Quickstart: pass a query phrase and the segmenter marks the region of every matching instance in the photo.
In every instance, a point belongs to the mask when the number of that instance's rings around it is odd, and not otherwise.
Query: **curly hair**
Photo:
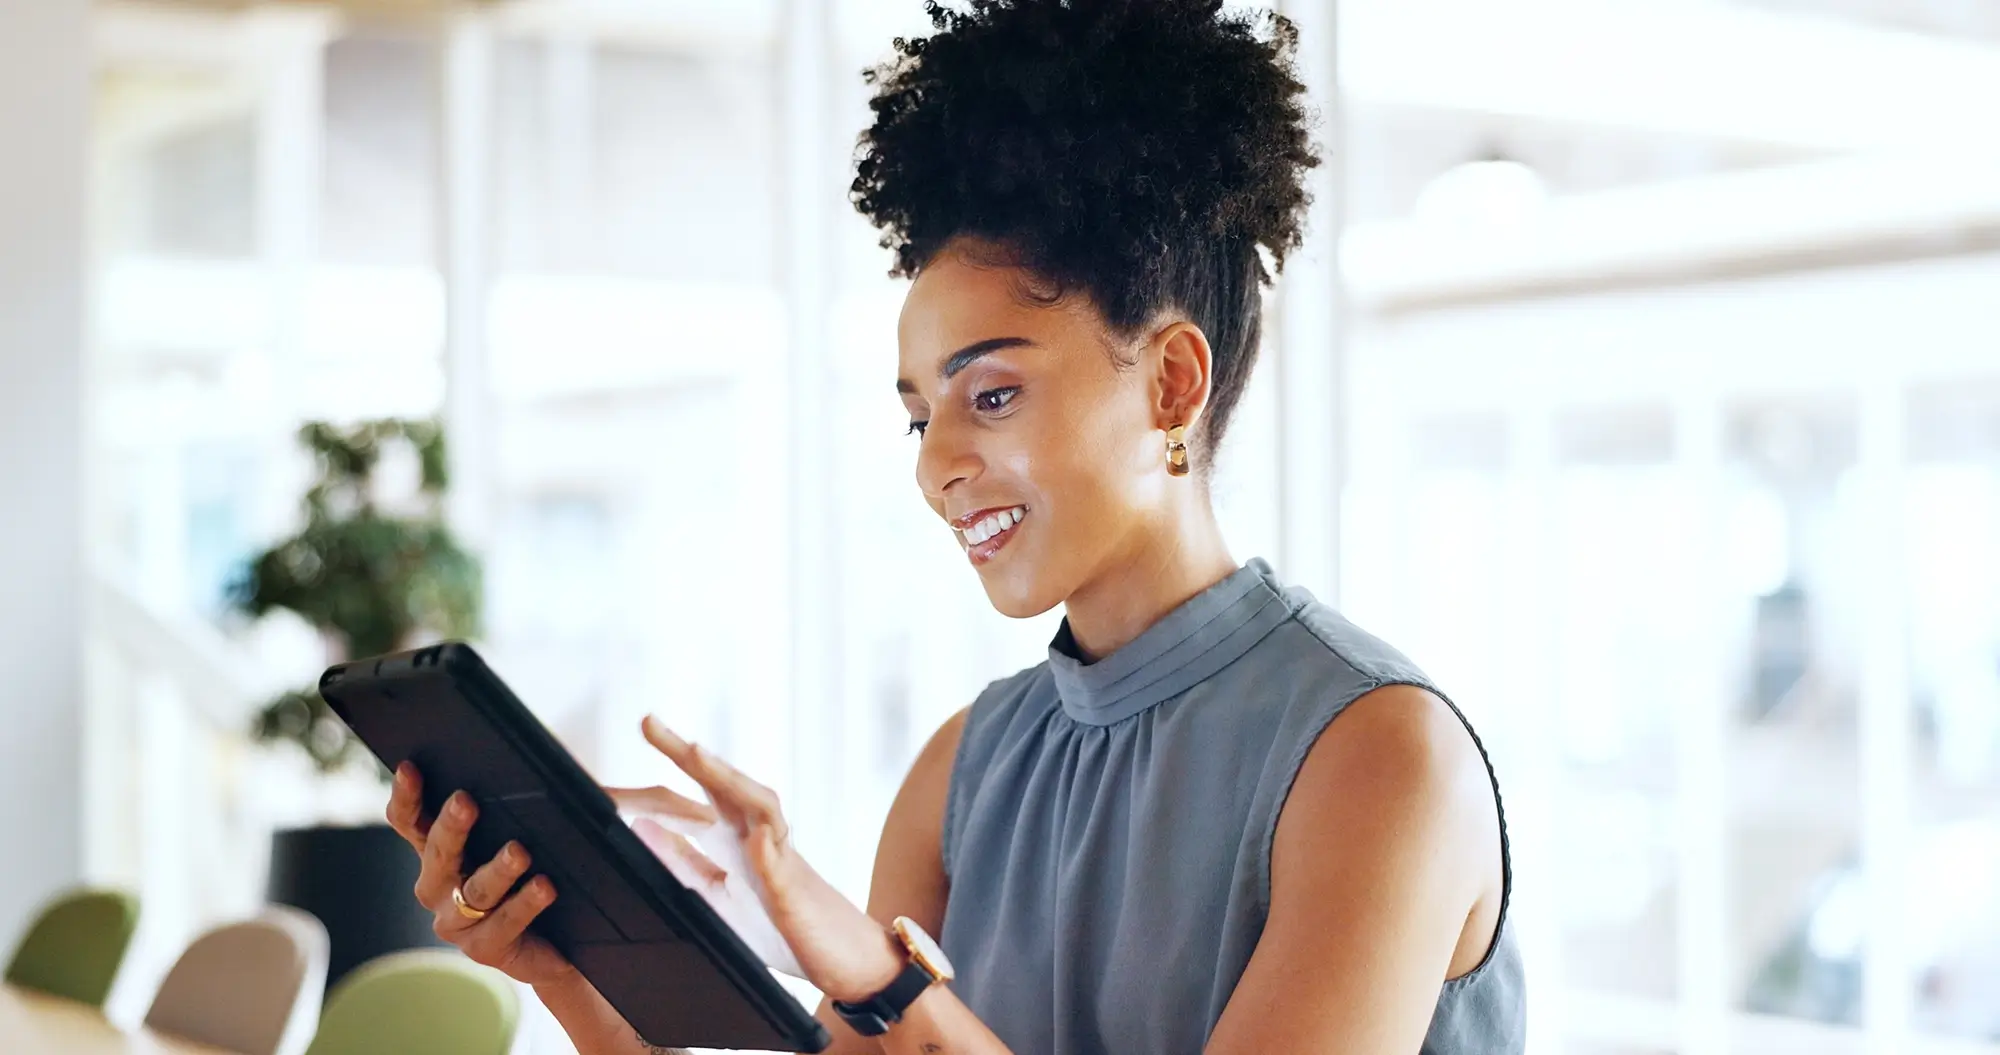
[[[1224,12],[1221,0],[972,0],[958,11],[931,0],[926,6],[937,32],[926,38],[895,40],[896,57],[866,72],[875,121],[860,137],[851,200],[883,233],[882,244],[896,255],[891,275],[913,277],[953,238],[968,236],[999,247],[1058,297],[1084,292],[1115,331],[1130,335],[1168,309],[1185,313],[1210,341],[1213,373],[1208,410],[1198,430],[1205,449],[1214,451],[1255,363],[1260,329],[1261,287],[1271,281],[1258,249],[1268,252],[1276,269],[1301,242],[1306,205],[1305,171],[1320,162],[1309,139],[1303,87],[1293,72],[1297,30],[1275,13]]]

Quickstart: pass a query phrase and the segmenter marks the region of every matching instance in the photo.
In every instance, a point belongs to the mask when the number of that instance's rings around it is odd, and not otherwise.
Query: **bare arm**
[[[1283,1050],[1335,1050],[1366,1055],[1410,1055],[1422,1046],[1444,980],[1480,962],[1498,918],[1501,870],[1497,809],[1484,763],[1462,724],[1442,700],[1413,686],[1389,686],[1367,694],[1330,725],[1308,756],[1280,816],[1273,848],[1270,913],[1262,938],[1206,1048],[1213,1055],[1242,1055]]]
[[[942,928],[949,886],[942,861],[942,833],[951,772],[967,713],[961,710],[939,728],[919,753],[894,800],[878,842],[867,905],[868,915],[885,926],[898,916],[910,917],[935,936]],[[832,1009],[829,1001],[822,1001],[817,1016],[835,1038],[829,1055],[872,1055],[883,1050],[878,1040],[856,1035]]]

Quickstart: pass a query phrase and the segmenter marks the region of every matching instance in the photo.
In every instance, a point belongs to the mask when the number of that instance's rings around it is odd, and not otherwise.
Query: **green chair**
[[[19,945],[7,969],[4,980],[10,985],[44,992],[101,1007],[120,968],[138,920],[139,904],[135,897],[115,890],[80,889],[64,894],[45,907]]]
[[[474,964],[453,951],[415,950],[382,956],[358,968],[342,979],[328,996],[318,1031],[306,1055],[507,1055],[512,1046],[520,1010],[515,984],[497,971]]]

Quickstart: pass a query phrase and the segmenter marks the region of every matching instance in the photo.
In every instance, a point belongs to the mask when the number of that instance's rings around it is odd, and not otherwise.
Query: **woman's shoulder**
[[[1435,691],[1429,676],[1402,651],[1345,616],[1341,611],[1319,600],[1302,587],[1280,588],[1290,616],[1256,647],[1264,665],[1275,665],[1318,682],[1333,682],[1362,689],[1394,684],[1410,684]]]

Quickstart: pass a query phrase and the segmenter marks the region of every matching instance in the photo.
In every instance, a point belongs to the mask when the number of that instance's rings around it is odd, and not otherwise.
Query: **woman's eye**
[[[923,435],[928,424],[928,421],[920,421],[910,421],[906,435],[915,435],[919,437]]]
[[[995,412],[1005,407],[1019,391],[1017,386],[1009,386],[984,391],[974,397],[975,407],[986,412]]]

